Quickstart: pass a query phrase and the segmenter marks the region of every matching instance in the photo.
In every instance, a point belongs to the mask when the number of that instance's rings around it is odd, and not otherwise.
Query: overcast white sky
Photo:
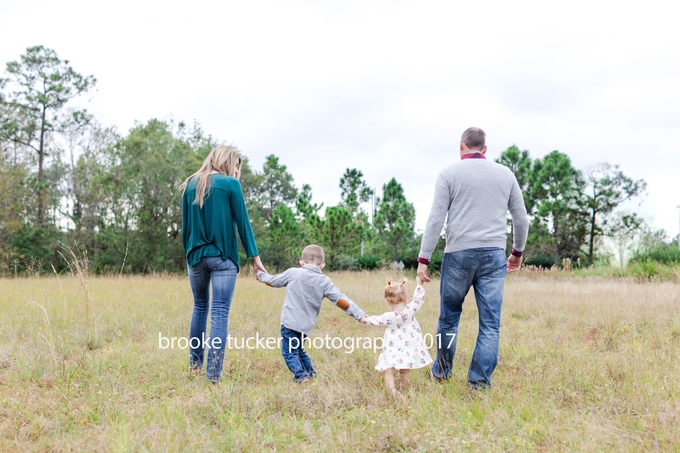
[[[677,233],[680,199],[680,28],[677,24],[678,8],[671,1],[619,2],[473,1],[468,2],[436,1],[119,1],[115,2],[0,0],[0,65],[19,58],[26,47],[40,44],[55,50],[79,72],[96,76],[99,84],[87,107],[105,124],[115,124],[121,132],[154,117],[200,122],[205,130],[225,142],[235,144],[260,169],[266,155],[274,153],[287,165],[298,186],[309,182],[316,200],[333,206],[340,200],[339,179],[345,168],[360,168],[369,184],[379,190],[393,175],[404,187],[407,199],[415,204],[418,228],[423,229],[432,199],[435,177],[442,168],[457,159],[460,133],[470,125],[485,129],[491,159],[513,144],[539,158],[556,149],[568,154],[579,170],[602,161],[619,164],[626,175],[647,180],[649,191],[641,206],[629,206],[674,237]]]

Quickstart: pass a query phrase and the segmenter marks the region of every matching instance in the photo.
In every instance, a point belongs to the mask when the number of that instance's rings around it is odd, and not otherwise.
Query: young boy
[[[311,361],[303,347],[304,339],[308,338],[319,314],[324,297],[328,299],[358,321],[368,316],[357,305],[341,292],[332,282],[330,278],[322,273],[325,263],[324,249],[317,245],[310,245],[304,248],[300,261],[300,268],[291,268],[282,273],[273,276],[261,271],[257,271],[257,277],[260,282],[274,288],[287,287],[281,318],[282,355],[286,364],[293,374],[297,383],[309,382],[316,374],[312,366]]]

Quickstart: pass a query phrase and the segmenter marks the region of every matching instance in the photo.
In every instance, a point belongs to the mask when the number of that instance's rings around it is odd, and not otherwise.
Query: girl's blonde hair
[[[387,280],[387,285],[384,290],[384,296],[386,300],[393,304],[405,303],[407,299],[406,295],[405,284],[408,281],[404,278],[399,282],[391,282],[391,280]]]
[[[215,170],[225,175],[238,179],[240,175],[240,167],[242,159],[236,148],[232,146],[221,145],[214,148],[205,159],[200,169],[185,180],[179,188],[183,195],[188,185],[191,180],[198,179],[195,198],[193,202],[203,208],[204,200],[209,189],[210,181],[209,176]]]

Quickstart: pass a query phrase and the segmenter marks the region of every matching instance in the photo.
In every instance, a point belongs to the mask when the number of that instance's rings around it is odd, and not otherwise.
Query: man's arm
[[[508,209],[512,218],[513,228],[513,249],[511,254],[508,258],[507,271],[512,272],[518,271],[521,267],[523,253],[527,239],[529,226],[529,222],[523,197],[517,181],[513,174],[513,184],[508,203]]]
[[[258,270],[256,275],[258,280],[263,283],[271,287],[278,288],[287,286],[291,280],[292,274],[293,269],[289,269],[281,274],[273,275],[273,276],[265,272]]]
[[[360,321],[366,313],[361,309],[350,299],[345,295],[331,282],[325,290],[323,295],[337,306],[345,311],[349,315],[353,317],[358,321]]]
[[[425,283],[430,281],[428,270],[429,261],[440,237],[448,210],[451,204],[450,188],[442,171],[437,178],[435,185],[434,199],[425,229],[423,233],[419,255],[418,275]]]

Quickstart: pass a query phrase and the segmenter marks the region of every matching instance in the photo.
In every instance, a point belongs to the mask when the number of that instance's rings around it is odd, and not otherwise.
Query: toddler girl
[[[424,302],[424,290],[421,279],[417,278],[417,286],[415,290],[413,300],[407,304],[405,285],[405,278],[399,283],[388,281],[384,291],[385,300],[390,311],[378,316],[369,316],[364,322],[369,325],[386,327],[383,342],[383,350],[380,355],[376,369],[384,372],[386,385],[395,394],[395,370],[399,370],[400,378],[400,389],[404,389],[408,386],[410,369],[422,368],[433,362],[425,346],[420,326],[415,318],[415,314],[422,306]]]

